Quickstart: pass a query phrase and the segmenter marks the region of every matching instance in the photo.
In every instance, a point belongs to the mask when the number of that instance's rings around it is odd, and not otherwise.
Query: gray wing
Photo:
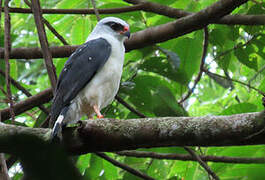
[[[70,57],[66,63],[59,77],[51,109],[51,113],[50,126],[51,128],[60,114],[62,109],[70,105],[70,103],[77,95],[90,81],[102,66],[105,64],[109,57],[111,52],[111,46],[106,40],[102,38],[91,40],[87,42],[77,49]]]

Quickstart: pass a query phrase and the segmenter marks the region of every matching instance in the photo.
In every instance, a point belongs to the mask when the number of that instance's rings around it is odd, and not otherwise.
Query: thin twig
[[[202,76],[203,72],[204,62],[205,64],[205,59],[207,54],[208,42],[208,38],[209,32],[208,34],[208,29],[206,26],[204,29],[204,37],[203,46],[203,50],[201,58],[200,69],[198,74],[194,81],[194,83],[193,87],[189,89],[187,94],[178,102],[181,103],[182,103],[188,99],[193,92],[196,86],[200,80]]]
[[[42,20],[43,22],[52,33],[65,45],[69,45],[68,44],[64,38],[57,32],[55,28],[53,28],[51,24],[43,17],[42,16]],[[28,0],[24,0],[25,3],[31,8],[32,5],[31,4]]]
[[[97,151],[96,155],[106,160],[112,164],[123,169],[136,176],[146,180],[153,180],[155,179],[151,177],[135,169],[134,169],[127,165],[119,162],[112,158],[111,158],[104,153],[98,152]]]
[[[22,92],[28,97],[32,96],[32,94],[26,89],[22,86],[15,80],[11,77],[10,76],[8,77],[11,83],[14,86]],[[47,109],[42,105],[41,105],[39,106],[38,106],[44,113],[49,114],[49,110]],[[5,78],[5,73],[4,71],[0,69],[0,75],[4,76]]]
[[[97,19],[97,21],[100,21],[101,18],[100,17],[98,9],[97,9],[95,0],[91,0],[92,5]]]
[[[198,161],[198,162],[208,173],[209,174],[216,180],[219,180],[220,179],[210,168],[200,157],[198,154],[197,154],[191,149],[187,147],[184,147],[185,150]]]
[[[186,154],[166,153],[161,153],[142,151],[138,151],[133,150],[129,151],[124,151],[114,152],[117,154],[121,156],[125,156],[141,158],[145,158],[162,159],[172,160],[191,161],[196,161],[196,159],[192,156],[190,154]],[[220,156],[200,155],[199,155],[202,160],[207,162],[226,163],[246,164],[264,164],[265,162],[265,158],[263,157],[257,157],[253,158],[245,157],[234,157]]]
[[[44,18],[42,18],[42,19],[44,23],[51,32],[65,45],[69,45],[63,37],[64,36],[62,36],[57,32],[55,28],[53,28],[53,26]]]
[[[9,55],[9,54],[11,50],[11,44],[10,31],[11,27],[10,22],[9,8],[8,6],[9,0],[5,0],[4,12],[5,14],[5,34],[4,38],[5,54],[4,58],[5,60],[5,74],[6,78],[5,78],[7,93],[8,94],[7,98],[9,102],[10,108],[10,112],[12,120],[13,121],[15,120],[15,116],[13,108],[13,103],[12,94],[10,86],[10,81],[8,77],[10,72]]]
[[[6,91],[5,91],[3,87],[0,86],[0,90],[7,98],[8,95]]]
[[[260,94],[264,96],[265,96],[265,93],[262,91],[246,83],[242,82],[241,81],[230,78],[229,80],[230,80],[237,83],[241,84],[248,87],[248,88],[252,89],[256,91]],[[221,78],[226,79],[227,79],[227,77],[217,74],[213,73],[209,71],[205,68],[203,70],[206,74],[210,74],[209,73]]]
[[[215,60],[223,56],[224,56],[229,53],[239,48],[241,48],[247,46],[252,41],[258,37],[264,34],[260,33],[256,33],[258,34],[254,34],[251,39],[248,40],[243,44],[240,43],[236,45],[232,48],[225,51],[219,54],[218,56],[214,57],[214,61]]]
[[[0,172],[1,170],[0,175],[0,179],[3,180],[10,180],[10,178],[8,174],[8,170],[7,167],[4,153],[0,153]]]
[[[32,5],[31,7],[34,15],[35,23],[37,28],[39,39],[41,46],[45,62],[45,63],[49,78],[50,78],[51,85],[53,89],[53,93],[55,91],[57,79],[56,71],[54,65],[52,61],[52,56],[49,48],[48,41],[46,35],[45,29],[42,20],[42,13],[39,0],[34,0],[33,2],[32,0]]]
[[[120,103],[123,105],[132,112],[136,114],[137,115],[142,118],[146,118],[146,116],[140,112],[138,111],[129,104],[123,100],[120,96],[116,95],[115,99]]]

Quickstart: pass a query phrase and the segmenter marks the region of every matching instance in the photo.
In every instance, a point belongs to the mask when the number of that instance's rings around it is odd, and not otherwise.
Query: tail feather
[[[64,115],[60,115],[57,119],[57,121],[56,121],[54,126],[52,130],[52,137],[51,137],[52,139],[59,138],[61,141],[62,137],[62,129],[64,117]]]
[[[52,132],[52,137],[51,135],[52,140],[57,139],[62,140],[62,130],[64,125],[65,127],[66,123],[64,120],[66,115],[69,108],[69,106],[67,106],[65,107],[61,110],[61,112],[56,121],[53,127]]]

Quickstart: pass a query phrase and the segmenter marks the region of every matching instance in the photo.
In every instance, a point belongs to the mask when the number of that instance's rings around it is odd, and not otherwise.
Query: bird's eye
[[[122,31],[124,29],[123,25],[122,25],[118,23],[113,22],[110,22],[106,24],[108,25],[115,31]]]

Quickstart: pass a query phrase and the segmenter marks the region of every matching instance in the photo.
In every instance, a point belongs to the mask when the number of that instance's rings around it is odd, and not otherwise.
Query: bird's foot
[[[97,118],[101,119],[105,117],[101,114],[96,116],[98,117]]]
[[[98,106],[96,105],[93,106],[93,107],[96,114],[97,114],[97,118],[101,119],[105,117],[101,114],[101,113]]]

